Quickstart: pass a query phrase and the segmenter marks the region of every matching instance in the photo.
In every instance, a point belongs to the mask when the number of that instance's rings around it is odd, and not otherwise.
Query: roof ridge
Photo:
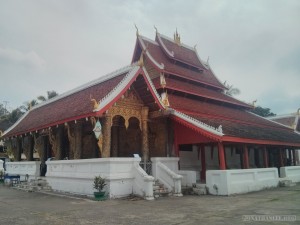
[[[141,38],[147,41],[159,46],[159,45],[156,41],[144,36],[140,35],[139,35]]]
[[[177,43],[171,38],[165,35],[161,34],[158,32],[156,33],[158,34],[162,37],[168,40],[169,41],[170,41],[175,44]],[[192,47],[183,43],[180,43],[180,46],[184,47],[193,51],[194,51],[196,50]]]
[[[271,122],[276,124],[290,129],[290,130],[294,130],[292,128],[288,126],[272,120],[266,117],[263,117],[252,112],[248,111],[247,112],[249,113],[260,118]]]
[[[164,64],[163,63],[159,64],[152,56],[148,50],[146,50],[145,54],[147,55],[150,60],[151,61],[161,70],[165,69],[164,68]],[[138,38],[142,46],[141,46],[144,51],[146,48],[145,44],[142,38],[142,37],[139,36]]]

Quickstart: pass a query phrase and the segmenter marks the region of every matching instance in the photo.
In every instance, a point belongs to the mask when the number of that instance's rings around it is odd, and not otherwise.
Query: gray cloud
[[[9,100],[12,107],[53,89],[61,93],[117,69],[130,63],[134,48],[135,40],[135,33],[134,22],[138,25],[141,34],[150,38],[154,38],[155,32],[152,25],[156,25],[160,32],[171,37],[177,26],[183,42],[192,46],[196,44],[200,56],[205,60],[209,55],[211,66],[221,81],[226,81],[241,90],[241,95],[237,97],[249,103],[258,98],[258,104],[270,108],[278,114],[290,110],[295,111],[299,106],[300,93],[298,89],[300,81],[299,55],[300,43],[300,30],[298,29],[300,18],[300,2],[296,0],[283,1],[279,0],[257,0],[249,1],[231,0],[225,1],[215,0],[191,0],[183,1],[175,0],[171,2],[158,0],[148,1],[131,0],[127,1],[114,0],[108,1],[87,1],[75,0],[45,1],[29,0],[25,1],[12,1],[1,2],[0,13],[0,60],[1,82],[6,84],[0,91],[0,101]]]

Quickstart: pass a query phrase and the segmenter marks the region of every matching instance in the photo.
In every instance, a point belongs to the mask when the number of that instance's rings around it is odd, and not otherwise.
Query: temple
[[[35,106],[3,134],[4,141],[10,148],[15,162],[8,164],[9,169],[20,165],[18,173],[27,174],[22,170],[33,161],[36,168],[35,177],[45,176],[52,189],[87,194],[90,189],[85,181],[98,174],[104,175],[109,183],[108,190],[111,198],[133,193],[152,199],[153,195],[152,183],[155,179],[162,183],[174,194],[181,195],[181,186],[197,183],[206,184],[211,194],[232,194],[239,184],[233,180],[246,179],[253,175],[256,190],[278,184],[278,169],[287,167],[287,152],[295,153],[296,149],[300,147],[300,134],[292,128],[261,117],[250,112],[253,106],[225,94],[226,88],[214,73],[209,64],[201,60],[195,47],[185,46],[176,30],[173,38],[166,37],[157,31],[154,40],[144,37],[137,32],[135,47],[130,65]],[[233,190],[227,190],[217,176],[224,176],[232,182]],[[249,187],[243,187],[239,190],[246,189],[250,191]],[[296,167],[296,160],[290,163]],[[83,188],[76,189],[75,184]]]

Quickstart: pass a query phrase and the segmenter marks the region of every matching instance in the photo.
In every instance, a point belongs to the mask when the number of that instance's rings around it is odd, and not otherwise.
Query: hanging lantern
[[[102,127],[100,121],[98,120],[95,124],[95,126],[93,130],[93,131],[95,135],[96,139],[100,139],[99,138],[102,134]]]

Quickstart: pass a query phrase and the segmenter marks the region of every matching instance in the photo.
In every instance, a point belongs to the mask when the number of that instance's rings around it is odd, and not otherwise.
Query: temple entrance
[[[133,154],[138,154],[141,156],[142,152],[141,151],[141,141],[142,135],[140,125],[140,121],[135,117],[130,117],[128,121],[128,126],[126,129],[125,120],[122,116],[118,115],[114,116],[112,120],[113,122],[111,129],[111,156],[114,157],[133,157]]]

